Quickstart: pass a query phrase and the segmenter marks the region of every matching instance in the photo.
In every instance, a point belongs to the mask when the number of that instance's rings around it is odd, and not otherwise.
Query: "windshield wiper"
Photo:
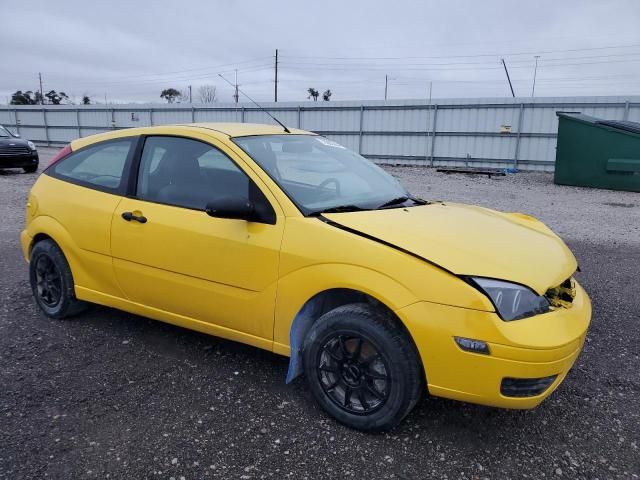
[[[423,205],[427,203],[426,201],[417,198],[410,195],[405,195],[403,196],[397,197],[390,200],[377,207],[378,209],[382,209],[401,204],[409,200],[413,201],[417,204]]]
[[[370,209],[360,207],[356,205],[341,205],[339,206],[331,207],[313,212],[309,215],[316,216],[326,213],[341,213],[346,212],[365,211]]]

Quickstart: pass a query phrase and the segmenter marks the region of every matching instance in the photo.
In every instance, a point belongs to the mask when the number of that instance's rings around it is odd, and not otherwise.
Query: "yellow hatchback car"
[[[305,131],[255,124],[190,124],[120,130],[75,140],[57,155],[32,188],[28,199],[26,229],[20,234],[23,253],[30,265],[30,280],[36,302],[45,314],[56,319],[78,314],[90,301],[290,356],[288,382],[303,373],[317,402],[340,422],[365,431],[386,430],[399,423],[414,406],[425,389],[432,395],[498,407],[533,408],[560,384],[580,353],[592,314],[587,294],[573,278],[578,263],[563,241],[541,222],[521,213],[502,213],[479,207],[419,199],[407,192],[393,177],[359,155],[328,139]]]

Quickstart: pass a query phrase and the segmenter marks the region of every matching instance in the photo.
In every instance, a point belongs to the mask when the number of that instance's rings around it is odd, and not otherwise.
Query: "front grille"
[[[568,278],[559,286],[551,288],[545,293],[545,297],[549,302],[552,307],[559,307],[570,308],[576,295],[575,285],[572,278]]]
[[[549,377],[526,379],[505,377],[501,383],[501,395],[509,397],[531,397],[539,395],[549,388],[549,387],[557,377],[557,374]]]
[[[32,153],[29,147],[22,145],[0,145],[0,155],[26,155]]]

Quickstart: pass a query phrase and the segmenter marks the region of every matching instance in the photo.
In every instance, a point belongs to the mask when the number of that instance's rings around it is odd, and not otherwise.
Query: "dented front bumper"
[[[425,371],[429,392],[434,395],[481,404],[507,408],[533,408],[558,387],[574,364],[583,346],[591,317],[591,303],[584,289],[575,282],[576,295],[570,307],[560,307],[551,312],[522,320],[504,322],[494,313],[423,302],[413,304],[396,311],[412,335],[421,356]],[[455,341],[453,337],[463,337],[487,342],[489,354],[475,353],[462,350]],[[551,377],[542,392],[527,396],[510,396],[514,392],[526,393],[526,385],[545,386],[538,381]]]

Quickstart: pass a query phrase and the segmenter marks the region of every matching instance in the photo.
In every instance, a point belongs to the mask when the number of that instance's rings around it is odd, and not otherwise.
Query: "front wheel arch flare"
[[[39,233],[37,234],[36,234],[34,238],[33,238],[29,247],[29,256],[31,256],[31,252],[36,244],[42,241],[47,240],[51,240],[59,246],[57,242],[51,237],[48,235],[44,233]]]
[[[391,309],[385,304],[369,294],[356,290],[344,288],[336,288],[323,291],[318,293],[308,300],[305,303],[296,315],[291,325],[289,338],[290,350],[290,360],[286,379],[286,383],[289,383],[302,374],[302,348],[308,332],[316,320],[326,313],[344,305],[358,303],[368,303],[385,312],[389,318],[395,321],[407,332],[408,336],[412,338],[405,325]],[[417,349],[414,343],[413,347]]]

